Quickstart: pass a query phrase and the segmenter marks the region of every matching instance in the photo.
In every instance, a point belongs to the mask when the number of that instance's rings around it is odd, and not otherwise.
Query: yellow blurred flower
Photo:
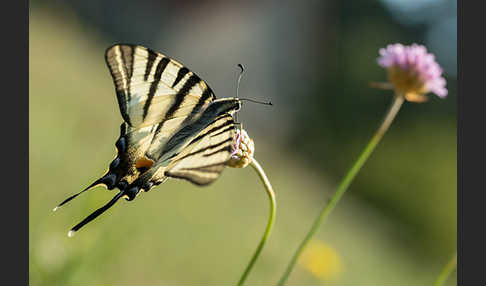
[[[312,240],[304,251],[298,263],[307,271],[317,278],[323,280],[329,280],[334,279],[339,277],[343,270],[343,267],[341,257],[335,248],[326,243],[316,240]]]

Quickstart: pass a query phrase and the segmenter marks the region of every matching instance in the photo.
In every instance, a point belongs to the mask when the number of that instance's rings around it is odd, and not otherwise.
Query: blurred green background
[[[456,248],[457,219],[456,132],[456,3],[448,0],[316,1],[251,1],[241,2],[215,1],[30,1],[30,169],[30,225],[30,285],[235,285],[246,266],[264,230],[268,216],[268,202],[260,182],[251,169],[227,169],[214,184],[202,189],[184,181],[170,180],[131,202],[122,201],[71,239],[66,234],[72,226],[112,197],[113,193],[99,187],[85,194],[54,214],[51,210],[56,204],[103,174],[112,158],[121,120],[116,102],[113,84],[103,57],[105,48],[115,42],[140,43],[180,61],[208,82],[218,97],[234,96],[239,62],[248,68],[240,86],[240,96],[274,102],[273,108],[246,103],[238,116],[256,143],[256,157],[265,169],[277,194],[278,209],[276,226],[246,285],[275,285],[296,248],[324,203],[377,127],[391,99],[389,92],[368,88],[369,81],[385,81],[385,72],[375,64],[379,48],[394,42],[425,44],[444,68],[450,95],[444,100],[433,98],[425,104],[405,103],[395,122],[292,274],[287,285],[430,285]],[[456,285],[455,273],[447,285]]]

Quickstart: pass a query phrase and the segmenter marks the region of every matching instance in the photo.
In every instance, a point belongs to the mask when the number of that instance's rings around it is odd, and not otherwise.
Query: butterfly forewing
[[[119,44],[108,48],[106,52],[106,61],[112,75],[116,88],[118,101],[123,118],[130,126],[139,127],[154,125],[171,118],[195,115],[206,107],[215,97],[209,86],[196,75],[179,63],[161,54],[141,46]]]
[[[128,125],[125,137],[128,142],[127,154],[121,154],[121,158],[124,163],[120,166],[127,167],[124,175],[120,170],[118,180],[125,178],[130,184],[137,176],[135,165],[141,160],[156,160],[157,151],[162,149],[165,143],[179,130],[196,119],[215,97],[209,86],[196,75],[179,63],[161,54],[141,46],[118,44],[107,49],[105,56],[106,61],[114,81],[120,110],[123,118]]]

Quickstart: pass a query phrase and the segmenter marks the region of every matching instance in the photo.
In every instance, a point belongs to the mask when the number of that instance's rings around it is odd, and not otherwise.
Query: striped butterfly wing
[[[142,46],[121,44],[116,44],[106,50],[105,58],[115,84],[118,102],[123,119],[132,127],[142,127],[157,124],[157,129],[161,129],[164,122],[170,119],[194,116],[207,106],[215,98],[214,94],[207,84],[191,71],[176,61]]]
[[[130,183],[141,173],[152,166],[157,159],[154,155],[154,150],[160,150],[174,134],[185,126],[195,121],[201,113],[215,98],[214,94],[208,85],[197,76],[179,63],[161,54],[144,47],[135,45],[117,44],[107,49],[105,57],[115,85],[119,107],[123,118],[127,125],[126,139],[127,143],[127,154],[122,154],[122,167],[127,174],[120,174],[117,179],[124,179]]]
[[[169,141],[161,148],[156,148],[157,142],[150,146],[157,151],[151,155],[157,159],[155,163],[132,183],[127,188],[126,194],[130,200],[139,194],[141,190],[148,191],[155,185],[162,183],[169,177],[180,178],[186,179],[198,185],[205,185],[216,179],[226,163],[230,158],[231,145],[235,131],[235,125],[232,115],[240,109],[240,101],[236,98],[226,98],[213,101],[209,107],[205,110],[198,120],[189,125],[184,127],[171,137]],[[204,172],[208,174],[200,174]]]
[[[216,117],[214,121],[203,130],[176,156],[172,160],[165,170],[165,175],[168,177],[184,179],[198,185],[206,185],[211,183],[218,178],[220,174],[231,157],[233,138],[236,132],[233,117],[228,113]]]
[[[148,191],[153,185],[157,185],[165,181],[168,177],[184,179],[198,185],[207,185],[217,179],[231,157],[233,135],[236,133],[235,124],[232,117],[228,112],[217,117],[206,127],[200,132],[183,148],[181,152],[174,157],[167,166],[167,161],[160,161],[144,173],[132,184],[116,195],[105,205],[95,211],[73,227],[68,234],[70,236],[103,213],[116,203],[122,196],[128,200],[132,200],[139,194],[141,189]]]
[[[132,201],[143,188],[146,192],[154,185],[160,184],[169,177],[186,179],[196,184],[203,185],[209,184],[219,176],[230,157],[232,139],[235,132],[231,113],[239,109],[241,103],[236,99],[219,100],[215,105],[215,97],[208,85],[197,76],[179,63],[161,54],[141,46],[134,45],[116,44],[106,50],[105,58],[114,81],[120,111],[124,121],[121,126],[121,134],[116,144],[118,155],[111,163],[107,173],[84,190],[61,203],[58,207],[69,201],[81,193],[98,184],[103,184],[110,189],[117,187],[121,190],[111,201],[91,214],[72,228],[68,235],[70,236],[110,208],[122,197]]]
[[[118,187],[122,189],[137,179],[139,175],[151,167],[157,161],[156,157],[150,155],[161,149],[174,134],[179,130],[195,121],[215,98],[214,94],[208,85],[192,72],[176,61],[142,46],[126,44],[115,44],[107,49],[105,53],[105,59],[114,81],[119,108],[124,121],[121,125],[121,132],[116,144],[117,156],[111,163],[107,173],[82,191],[64,200],[58,207],[68,202],[81,193],[99,184],[105,185],[109,190]]]

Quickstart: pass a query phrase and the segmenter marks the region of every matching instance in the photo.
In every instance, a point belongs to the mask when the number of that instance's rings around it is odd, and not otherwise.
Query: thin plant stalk
[[[439,275],[436,279],[433,285],[434,286],[440,286],[444,285],[451,273],[456,269],[457,265],[457,251],[444,267]]]
[[[394,99],[382,123],[363,151],[349,171],[347,173],[338,186],[337,190],[331,198],[328,204],[324,206],[319,215],[315,220],[311,228],[293,256],[280,280],[278,284],[280,286],[284,285],[293,269],[299,257],[308,243],[321,225],[325,222],[327,218],[339,201],[350,185],[379,142],[388,129],[402,105],[405,97],[401,95],[395,95]]]
[[[237,285],[243,285],[246,279],[255,263],[261,252],[270,234],[275,220],[276,212],[276,203],[275,194],[269,181],[263,169],[257,161],[253,158],[250,164],[259,176],[263,183],[270,202],[270,215],[266,229],[262,238],[252,258],[246,268]]]

